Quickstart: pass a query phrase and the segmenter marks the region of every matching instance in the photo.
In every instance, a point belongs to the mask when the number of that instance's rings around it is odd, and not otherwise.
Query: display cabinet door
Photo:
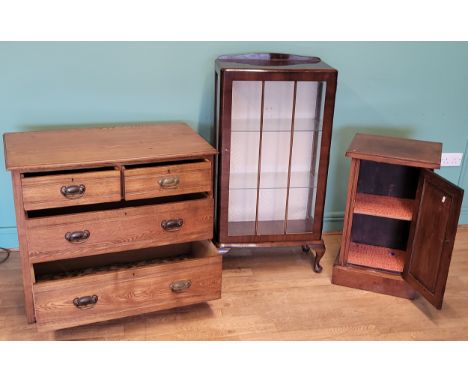
[[[285,235],[291,233],[312,233],[316,201],[318,170],[322,131],[325,83],[318,81],[243,81],[233,80],[232,85],[232,101],[230,127],[230,157],[228,219],[228,236],[239,236]]]
[[[438,309],[441,309],[448,275],[463,195],[462,189],[427,169],[423,169],[418,190],[420,197],[417,219],[415,225],[410,256],[405,265],[402,277],[416,290]]]

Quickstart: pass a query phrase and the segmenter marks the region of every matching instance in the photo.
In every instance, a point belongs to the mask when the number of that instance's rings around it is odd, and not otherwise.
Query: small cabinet
[[[437,308],[441,309],[464,190],[432,172],[435,168],[439,168],[442,148],[440,143],[364,134],[356,134],[346,154],[352,158],[346,210],[341,248],[334,266],[332,280],[334,284],[363,289],[401,297],[414,298],[418,292]]]
[[[326,184],[337,77],[337,71],[316,57],[310,57],[271,53],[259,53],[245,55],[221,56],[216,61],[216,135],[215,139],[219,153],[217,168],[218,177],[217,198],[217,244],[222,247],[269,245],[274,246],[303,245],[305,250],[312,248],[316,251],[315,270],[320,271],[319,261],[325,249],[321,237]]]

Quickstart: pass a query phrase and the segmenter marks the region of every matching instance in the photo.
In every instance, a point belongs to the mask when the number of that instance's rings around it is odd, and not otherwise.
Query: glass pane
[[[260,186],[258,215],[259,225],[259,234],[283,234],[286,206],[291,133],[294,93],[294,81],[266,81],[264,89],[264,114],[261,159]]]
[[[262,85],[261,81],[233,81],[232,86],[232,99],[231,122],[231,131],[259,131],[260,127],[261,111],[261,101]]]
[[[256,188],[252,189],[229,189],[228,230],[228,235],[232,236],[241,235],[251,235],[255,234],[255,223],[257,193]]]
[[[262,141],[261,163],[260,182],[260,188],[287,188],[289,158],[291,133],[289,132],[265,132],[264,130]]]
[[[260,136],[259,132],[249,132],[243,131],[233,132],[231,134],[230,176],[229,189],[257,188],[258,172],[259,140]]]
[[[296,99],[295,120],[295,131],[310,131],[316,129],[316,117],[320,118],[320,114],[317,114],[317,99],[320,82],[310,81],[297,81]]]
[[[230,169],[229,190],[228,223],[228,235],[232,236],[239,235],[250,235],[255,233],[255,227],[254,223],[256,214],[258,170],[259,141],[260,137],[261,101],[262,85],[260,81],[234,81],[232,92],[231,133]]]
[[[228,235],[284,234],[287,205],[287,232],[311,232],[315,207],[318,168],[320,152],[323,106],[324,83],[309,81],[297,81],[295,99],[294,97],[294,81],[265,81],[263,99],[263,121],[262,117],[262,81],[234,81],[232,90],[231,135],[228,229]],[[294,118],[293,142],[291,142],[292,118]],[[288,179],[289,163],[291,168],[288,193]],[[255,221],[258,217],[257,232]],[[257,185],[259,188],[257,201]]]
[[[259,196],[259,211],[258,234],[262,235],[279,234],[283,234],[284,232],[285,212],[287,187],[280,188],[260,189]]]
[[[291,174],[288,204],[288,216],[287,233],[312,232],[315,208],[318,168],[319,162],[322,131],[323,97],[325,90],[324,83],[308,81],[297,82],[296,103],[293,145],[291,159]]]
[[[291,128],[293,102],[294,82],[290,81],[266,81],[264,89],[265,93],[264,98],[263,132],[275,131],[281,131],[290,132]]]

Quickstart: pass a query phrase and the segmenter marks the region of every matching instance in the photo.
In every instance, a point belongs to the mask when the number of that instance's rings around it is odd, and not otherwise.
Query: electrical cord
[[[2,259],[0,259],[0,264],[5,263],[8,259],[10,256],[11,251],[10,250],[6,248],[0,247],[0,250],[1,252],[5,252],[5,257]]]

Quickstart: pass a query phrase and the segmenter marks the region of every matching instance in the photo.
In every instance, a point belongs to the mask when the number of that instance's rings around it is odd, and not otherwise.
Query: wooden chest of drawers
[[[88,128],[4,134],[6,166],[12,173],[27,317],[29,323],[37,322],[38,328],[57,329],[212,300],[221,297],[221,258],[212,243],[214,212],[212,189],[213,158],[217,151],[185,124],[144,125]]]

